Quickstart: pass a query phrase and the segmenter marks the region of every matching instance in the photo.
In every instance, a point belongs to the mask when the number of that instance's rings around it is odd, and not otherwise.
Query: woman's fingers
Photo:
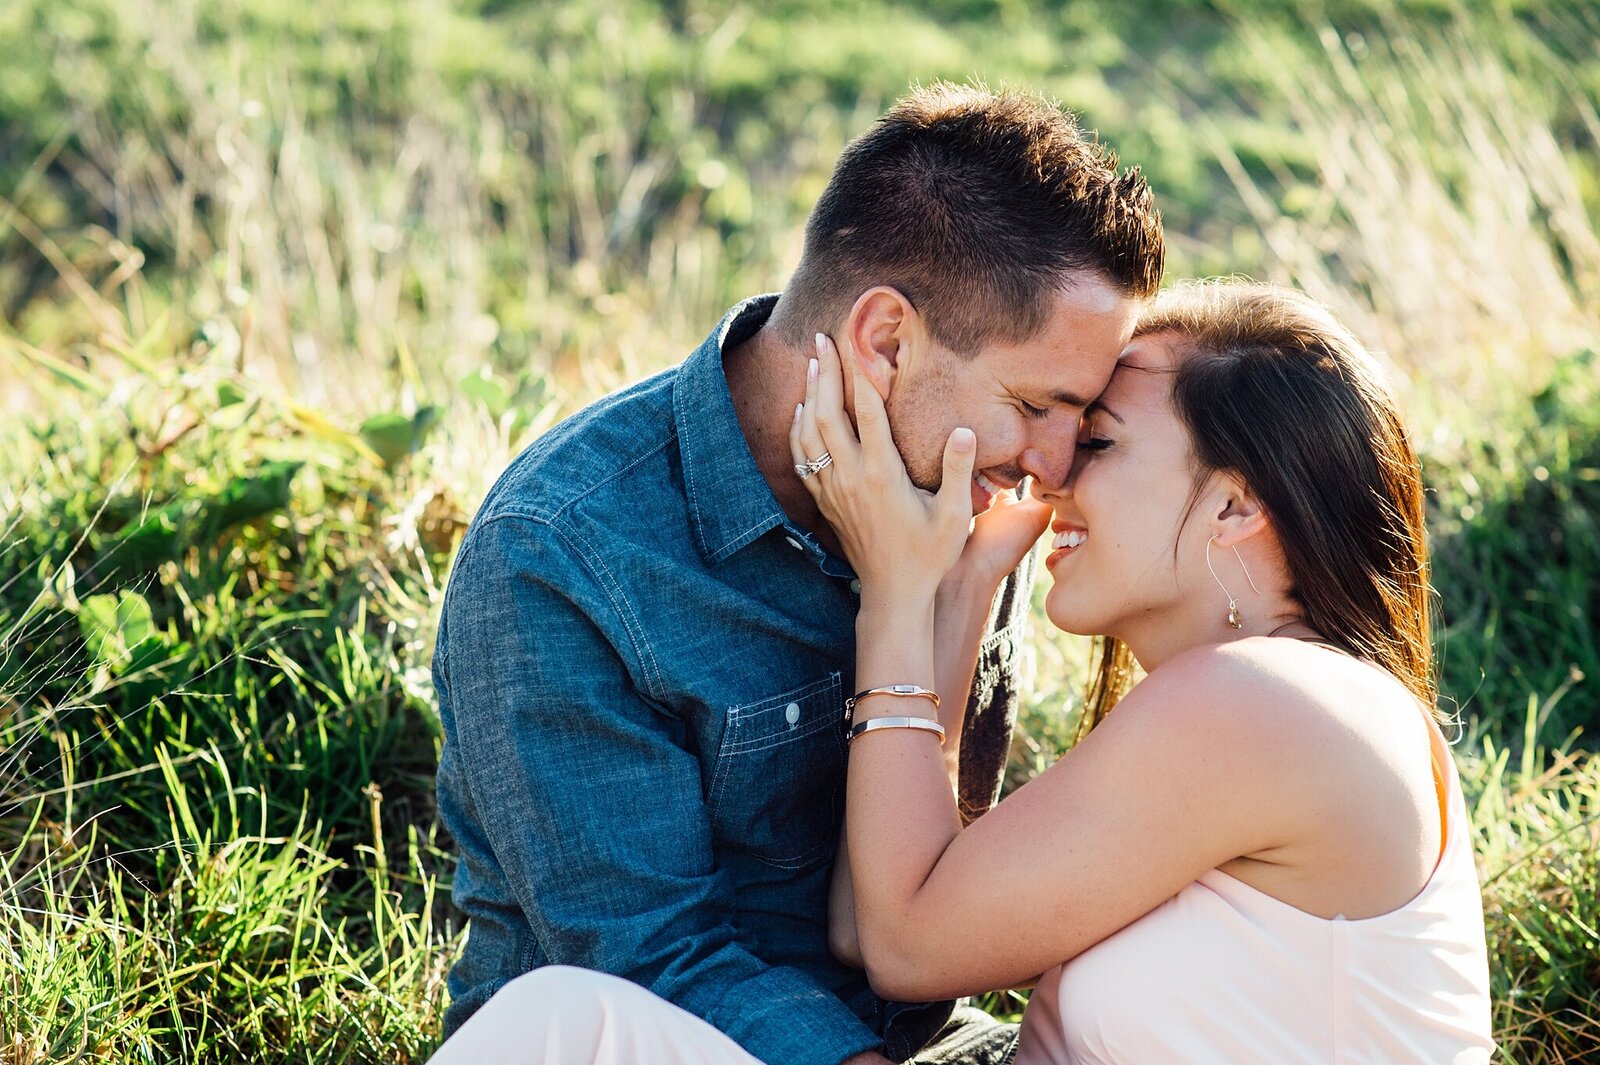
[[[869,466],[894,464],[904,465],[893,439],[883,399],[861,369],[857,360],[850,360],[849,371],[852,377],[854,407],[857,427],[863,459]]]
[[[812,358],[808,363],[804,400],[800,414],[798,436],[800,455],[796,459],[797,465],[820,459],[827,451],[818,422],[819,360]],[[816,494],[815,486],[811,486]]]
[[[855,434],[844,411],[841,358],[831,339],[819,332],[815,337],[816,367],[814,396],[808,383],[807,414],[814,417],[822,445],[836,463],[842,462],[851,467],[859,449]]]
[[[958,427],[948,437],[944,454],[944,467],[942,481],[934,502],[934,509],[943,520],[959,524],[964,529],[970,527],[972,516],[971,487],[976,451],[976,436],[970,428]]]
[[[793,462],[798,467],[810,461],[802,438],[804,405],[797,405],[789,432],[789,443]],[[820,488],[810,476],[800,478],[814,499],[818,496]]]

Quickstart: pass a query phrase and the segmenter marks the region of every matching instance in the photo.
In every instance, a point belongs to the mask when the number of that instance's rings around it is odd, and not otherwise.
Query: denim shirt
[[[832,1065],[869,1048],[900,1060],[916,1051],[947,1018],[950,1004],[890,1004],[873,996],[862,973],[832,959],[826,941],[830,870],[841,825],[846,755],[842,702],[853,679],[857,589],[851,569],[785,516],[751,455],[735,414],[723,368],[723,355],[762,326],[776,300],[770,294],[737,305],[686,362],[594,404],[560,424],[521,453],[493,486],[462,543],[445,596],[433,665],[445,739],[437,781],[441,816],[460,849],[452,897],[471,923],[464,954],[450,972],[450,1033],[506,982],[540,965],[569,964],[619,974],[706,1020],[771,1065]],[[1015,709],[1014,667],[1029,580],[1025,571],[1004,585],[982,651],[964,738],[961,792],[969,817],[987,809],[997,795]]]

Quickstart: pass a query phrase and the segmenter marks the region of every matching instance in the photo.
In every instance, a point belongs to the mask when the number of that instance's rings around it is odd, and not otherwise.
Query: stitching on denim
[[[822,714],[805,726],[798,725],[780,735],[775,735],[762,739],[754,739],[735,744],[724,748],[724,753],[731,755],[751,754],[776,748],[810,736],[834,723],[827,714]]]
[[[730,718],[737,716],[745,716],[747,711],[765,708],[776,704],[781,700],[796,702],[840,682],[842,674],[837,671],[830,671],[823,679],[817,680],[785,693],[765,697],[729,708],[727,712]]]
[[[782,523],[782,516],[776,512],[768,514],[745,530],[729,540],[726,545],[715,552],[719,559],[732,554]]]
[[[672,407],[675,421],[673,438],[680,440],[681,467],[685,481],[686,495],[691,511],[691,517],[697,531],[701,520],[700,511],[699,493],[695,470],[697,465],[692,459],[692,444],[687,436],[680,437],[676,430],[676,420],[690,414],[681,406],[688,401],[681,389],[681,374],[673,380]],[[699,355],[704,345],[691,356]],[[700,537],[703,543],[705,538],[702,533]]]
[[[506,519],[526,521],[544,528],[559,538],[574,558],[605,593],[607,601],[621,621],[630,641],[635,659],[639,661],[648,689],[652,687],[656,690],[646,692],[659,699],[660,675],[653,651],[643,639],[637,616],[620,596],[620,584],[585,541],[570,534],[564,524],[558,524],[539,515],[518,511],[506,511],[485,519],[480,529]],[[465,544],[457,560],[465,555]]]
[[[638,616],[632,605],[622,593],[621,584],[605,565],[601,556],[587,541],[568,531],[565,527],[551,526],[552,530],[573,550],[601,585],[612,607],[622,621],[641,667],[647,694],[660,701],[664,686],[661,671]]]
[[[781,520],[781,515],[769,513],[753,525],[714,547],[708,543],[704,534],[700,533],[700,538],[715,560],[719,561],[746,544]],[[752,297],[739,305],[725,317],[715,335],[696,349],[691,358],[698,356],[708,345],[713,346],[720,358],[723,346],[734,325],[747,309],[748,304],[762,297]],[[682,465],[689,503],[693,511],[697,529],[699,528],[701,507],[699,481],[697,475],[698,463],[690,461],[691,456],[686,454]],[[689,397],[679,390],[682,380],[681,374],[673,380],[673,408],[675,417],[692,417],[693,413],[683,406],[689,402]]]
[[[678,438],[674,427],[662,441],[565,502],[547,517],[521,508],[507,508],[485,519],[479,529],[504,518],[518,518],[541,524],[557,535],[577,557],[601,587],[628,634],[645,680],[647,694],[660,700],[663,686],[662,673],[636,612],[623,594],[620,583],[604,564],[602,556],[585,540],[576,534],[563,519],[570,509],[602,487],[623,476],[638,466],[666,450]],[[468,545],[464,542],[461,555],[465,554]]]
[[[751,716],[743,712],[753,710],[773,711],[788,702],[800,702],[830,691],[842,691],[842,672],[830,671],[826,677],[785,693],[769,696],[727,710],[724,738],[719,747],[708,804],[708,814],[714,823],[720,809],[732,774],[730,764],[735,756],[758,753],[826,731],[835,721],[829,707],[824,704],[822,711],[803,732],[782,734],[773,741],[751,748],[739,747],[736,740],[731,747],[726,734],[737,727],[739,720]],[[733,842],[735,848],[770,866],[782,869],[795,869],[810,863],[827,850],[832,841],[826,837],[812,847],[798,855],[773,858]]]
[[[731,774],[729,766],[730,755],[749,752],[729,750],[728,732],[736,727],[738,719],[743,711],[768,705],[777,706],[780,700],[797,702],[827,688],[838,686],[842,691],[842,674],[832,670],[824,679],[812,682],[794,690],[731,708],[725,713],[724,736],[718,751],[708,812],[714,820]]]
[[[555,527],[575,505],[593,495],[600,489],[621,478],[638,466],[666,450],[677,438],[676,430],[672,429],[661,441],[603,477],[590,483],[586,488],[547,513],[532,511],[516,503],[508,503],[505,509],[499,510],[484,519],[484,524],[505,517],[520,517],[539,522]]]

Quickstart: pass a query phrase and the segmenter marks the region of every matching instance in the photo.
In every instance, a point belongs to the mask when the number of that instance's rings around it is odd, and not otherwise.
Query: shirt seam
[[[543,523],[553,528],[567,517],[569,511],[602,489],[625,476],[641,464],[653,458],[671,446],[678,438],[676,427],[669,427],[667,435],[654,445],[608,475],[593,482],[551,510],[546,511],[533,509],[516,502],[511,502],[481,517],[479,527],[468,536],[468,541],[476,538],[479,529],[491,522],[506,517],[519,517]],[[463,543],[463,553],[467,545]]]
[[[619,619],[628,638],[631,651],[645,685],[645,695],[661,703],[663,686],[662,673],[636,612],[621,594],[620,584],[591,546],[561,523],[538,514],[509,510],[498,513],[483,520],[473,538],[475,547],[477,537],[492,524],[505,520],[520,520],[542,527],[558,538],[571,557],[604,594],[607,604]],[[461,554],[465,555],[468,548],[464,545]]]

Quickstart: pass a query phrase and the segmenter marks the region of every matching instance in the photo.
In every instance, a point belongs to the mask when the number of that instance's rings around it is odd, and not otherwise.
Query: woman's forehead
[[[1174,337],[1165,333],[1157,333],[1134,338],[1125,346],[1118,359],[1117,370],[1171,371],[1176,365]]]
[[[1173,372],[1176,368],[1176,359],[1172,346],[1158,336],[1136,338],[1123,351],[1102,399],[1113,406],[1118,399],[1144,406],[1162,405],[1170,394]]]

